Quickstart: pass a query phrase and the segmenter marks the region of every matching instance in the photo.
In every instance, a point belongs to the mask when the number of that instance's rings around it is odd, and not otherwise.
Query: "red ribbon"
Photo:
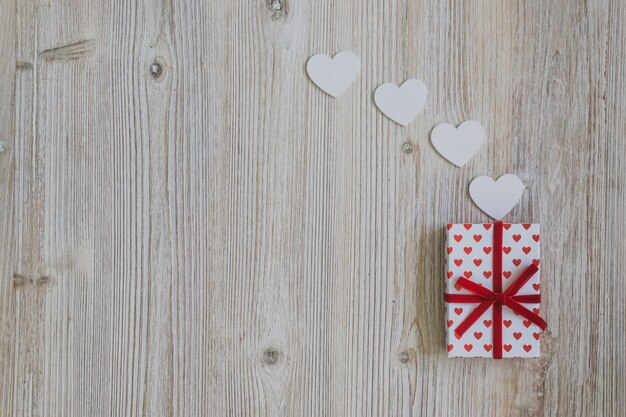
[[[474,294],[444,294],[444,300],[449,303],[478,303],[477,307],[456,327],[455,333],[459,338],[480,318],[489,307],[493,306],[493,358],[502,359],[502,307],[506,306],[515,312],[524,317],[544,330],[547,326],[546,322],[538,315],[529,310],[519,303],[540,303],[540,295],[517,295],[518,292],[539,269],[534,263],[527,267],[506,291],[502,293],[502,244],[503,226],[502,222],[495,222],[494,226],[493,247],[493,291],[487,289],[464,277],[460,277],[457,282],[462,287],[468,290]]]

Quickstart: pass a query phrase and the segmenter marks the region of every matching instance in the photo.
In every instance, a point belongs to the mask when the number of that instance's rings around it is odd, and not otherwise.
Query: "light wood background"
[[[621,1],[497,1],[321,0],[147,1],[0,0],[0,416],[503,416],[623,416],[626,405],[626,275],[626,4]],[[509,173],[518,174],[529,188],[507,221],[542,223],[542,312],[549,323],[539,360],[447,360],[442,296],[444,224],[489,221],[469,200],[466,189],[473,176]],[[458,169],[438,156],[429,142],[429,131],[440,122],[458,123],[471,118],[483,122],[489,141],[466,167]],[[305,76],[305,62],[313,53],[352,50],[363,60],[361,74],[345,95],[334,100],[317,89]],[[425,110],[407,129],[394,124],[375,108],[371,95],[378,84],[421,78],[431,90]],[[149,68],[157,60],[163,73],[152,78]]]

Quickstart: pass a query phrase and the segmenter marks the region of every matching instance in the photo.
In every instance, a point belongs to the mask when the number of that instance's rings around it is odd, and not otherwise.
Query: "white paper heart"
[[[421,81],[413,79],[407,80],[399,87],[391,83],[386,83],[379,86],[376,90],[374,96],[374,100],[378,108],[388,117],[400,125],[407,126],[417,115],[423,108],[428,93],[426,85]]]
[[[327,54],[318,54],[311,57],[307,63],[307,72],[312,81],[322,90],[333,97],[337,97],[344,93],[357,75],[360,69],[360,61],[358,57],[351,52],[347,51],[337,53],[332,59]]]
[[[516,176],[512,174],[501,175],[495,182],[491,177],[485,176],[476,177],[471,183],[469,187],[469,192],[472,199],[478,207],[491,217],[498,220],[505,216],[518,202],[525,188],[521,180]]]
[[[442,156],[455,165],[461,167],[467,163],[479,149],[485,139],[485,131],[481,124],[476,121],[470,120],[462,123],[456,129],[453,125],[445,123],[437,125],[431,132],[431,142],[435,148]]]

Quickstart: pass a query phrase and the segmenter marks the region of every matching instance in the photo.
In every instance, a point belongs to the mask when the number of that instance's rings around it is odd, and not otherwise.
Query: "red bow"
[[[460,337],[476,322],[489,307],[493,306],[493,341],[494,349],[493,358],[502,359],[502,306],[506,306],[515,312],[524,317],[545,331],[547,324],[541,317],[519,303],[540,303],[540,295],[517,295],[517,293],[539,269],[534,263],[524,270],[520,276],[513,283],[506,292],[502,292],[502,241],[503,227],[502,222],[495,222],[494,226],[493,277],[493,292],[461,276],[456,283],[475,294],[444,294],[444,300],[449,303],[480,303],[455,329],[455,334]]]

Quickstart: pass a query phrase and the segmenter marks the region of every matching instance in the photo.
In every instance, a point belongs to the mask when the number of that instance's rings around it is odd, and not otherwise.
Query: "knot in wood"
[[[266,5],[268,9],[272,12],[272,20],[283,20],[287,18],[288,12],[288,4],[287,0],[266,0]]]
[[[159,78],[162,73],[162,67],[160,63],[158,62],[153,62],[150,66],[150,73],[153,78]]]
[[[31,282],[33,281],[29,277],[19,273],[14,273],[13,276],[13,283],[15,287],[20,286]]]
[[[409,154],[413,152],[413,146],[410,142],[406,141],[408,142],[403,143],[401,147],[402,151],[407,154]]]
[[[270,365],[274,365],[278,363],[280,359],[281,355],[280,351],[277,350],[272,348],[267,348],[263,353],[263,360],[266,364]]]

